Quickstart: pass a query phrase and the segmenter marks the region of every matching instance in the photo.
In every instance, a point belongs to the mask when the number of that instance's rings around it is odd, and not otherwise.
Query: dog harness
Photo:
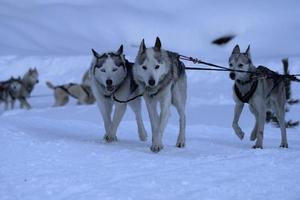
[[[250,89],[246,94],[242,95],[239,89],[236,84],[235,82],[234,87],[235,94],[241,102],[245,103],[249,103],[249,101],[255,92],[257,88],[258,82],[258,80],[255,80],[252,84]],[[245,84],[251,83],[247,81],[247,83]]]
[[[74,83],[70,83],[67,87],[65,86],[58,86],[55,88],[60,88],[61,89],[74,98],[76,99],[79,98],[75,96],[68,91],[69,88],[75,85]]]

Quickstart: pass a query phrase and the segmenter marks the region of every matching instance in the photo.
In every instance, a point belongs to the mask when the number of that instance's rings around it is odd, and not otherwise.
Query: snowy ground
[[[27,111],[18,109],[4,113],[1,106],[0,127],[0,200],[55,199],[114,199],[231,199],[284,199],[295,200],[300,199],[300,127],[288,130],[289,149],[280,149],[280,130],[267,124],[265,131],[264,150],[251,150],[252,143],[249,139],[254,122],[249,110],[245,108],[240,123],[247,135],[242,142],[235,136],[231,127],[233,107],[231,84],[227,74],[206,72],[200,73],[188,72],[187,134],[187,147],[179,150],[175,145],[178,129],[177,123],[178,117],[174,109],[163,139],[165,147],[159,154],[151,153],[149,149],[151,142],[150,126],[145,107],[143,105],[143,115],[149,137],[147,142],[139,142],[133,114],[129,109],[119,127],[117,143],[107,144],[102,141],[104,130],[102,119],[96,105],[86,106],[76,106],[73,99],[67,107],[52,108],[53,96],[34,97],[29,100],[34,109]],[[0,4],[0,54],[0,79],[4,80],[12,76],[22,75],[29,67],[36,66],[40,74],[40,83],[31,95],[47,95],[52,93],[44,84],[48,80],[57,84],[80,81],[83,73],[89,67],[90,59],[89,50],[92,46],[100,51],[117,49],[121,42],[126,46],[125,50],[129,59],[133,60],[137,51],[136,46],[143,36],[150,46],[156,35],[160,35],[164,46],[184,54],[197,56],[205,60],[225,65],[234,43],[240,43],[244,49],[251,42],[254,63],[269,66],[281,72],[281,58],[289,56],[291,72],[300,72],[299,25],[299,1],[287,1],[285,4],[273,1],[250,1],[243,4],[231,0],[231,4],[191,1],[187,5],[184,1],[159,3],[162,1],[141,2],[133,1],[116,1],[110,2],[90,0],[39,1],[12,1],[2,0]],[[223,48],[213,46],[208,43],[217,36],[231,31],[239,36],[231,43]],[[286,119],[300,119],[300,106],[293,106]],[[294,98],[300,98],[300,84],[293,84]],[[198,7],[202,7],[204,12],[198,12]],[[183,24],[189,27],[182,31]],[[272,2],[272,10],[268,5]]]

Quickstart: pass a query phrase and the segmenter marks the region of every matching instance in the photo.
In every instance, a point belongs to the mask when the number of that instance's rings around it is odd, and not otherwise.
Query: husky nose
[[[229,75],[231,80],[235,80],[235,73],[233,72],[231,72],[230,75]]]
[[[151,86],[155,85],[155,80],[154,79],[150,79],[148,82],[149,85]]]
[[[106,82],[107,86],[111,86],[112,84],[112,80],[111,79],[107,79]]]

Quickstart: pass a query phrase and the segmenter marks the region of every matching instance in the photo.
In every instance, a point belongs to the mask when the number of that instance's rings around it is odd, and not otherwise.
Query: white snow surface
[[[251,149],[250,133],[254,125],[254,119],[246,106],[240,123],[246,135],[242,142],[234,135],[231,125],[233,114],[232,85],[227,73],[202,72],[204,73],[188,72],[187,135],[186,147],[182,150],[175,147],[178,130],[178,117],[174,108],[163,137],[164,149],[158,154],[150,152],[151,139],[150,124],[145,107],[143,103],[143,116],[148,135],[148,142],[142,142],[138,140],[136,125],[132,111],[128,109],[118,131],[118,142],[110,144],[103,143],[104,128],[102,118],[96,105],[86,106],[77,106],[74,99],[65,107],[53,108],[54,99],[51,92],[44,83],[50,81],[56,84],[71,82],[80,82],[83,73],[89,67],[91,59],[90,48],[96,48],[99,52],[116,50],[122,42],[125,46],[125,53],[130,60],[134,60],[139,42],[145,37],[147,45],[152,45],[156,36],[160,36],[164,47],[184,54],[196,56],[205,60],[226,66],[232,47],[238,42],[244,50],[250,42],[254,64],[268,66],[277,71],[282,71],[281,61],[282,57],[289,57],[291,72],[300,73],[300,48],[298,47],[300,34],[299,1],[195,1],[136,1],[56,0],[52,1],[2,0],[0,4],[0,81],[13,76],[23,75],[28,68],[36,66],[40,74],[40,81],[29,100],[33,107],[30,111],[17,109],[4,112],[1,104],[0,129],[0,200],[95,199],[107,200],[124,199],[205,199],[210,200],[227,199],[264,200],[282,199],[295,200],[300,199],[300,128],[288,129],[289,149],[280,149],[280,130],[266,124],[263,150]],[[211,46],[210,41],[223,34],[236,34],[237,38],[224,47]],[[299,120],[300,106],[293,106],[285,118]],[[294,83],[293,88],[293,98],[300,98],[300,84]]]

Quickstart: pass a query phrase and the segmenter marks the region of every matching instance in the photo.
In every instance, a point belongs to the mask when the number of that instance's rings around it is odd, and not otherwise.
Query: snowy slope
[[[151,143],[150,124],[144,104],[143,116],[149,137],[147,142],[143,143],[138,140],[133,113],[129,109],[119,127],[117,143],[107,144],[102,141],[104,126],[97,106],[76,106],[73,99],[67,107],[57,108],[51,107],[54,102],[51,92],[44,83],[48,81],[58,84],[69,82],[80,82],[83,73],[89,66],[91,58],[90,47],[103,51],[118,49],[121,42],[125,44],[125,51],[128,58],[133,61],[140,40],[145,37],[147,45],[152,45],[156,36],[160,36],[165,47],[184,54],[196,56],[215,63],[225,65],[234,43],[240,43],[244,49],[251,42],[254,64],[269,66],[278,71],[282,69],[280,61],[283,57],[289,57],[291,71],[300,73],[299,24],[299,2],[290,0],[285,2],[271,1],[230,1],[222,3],[218,1],[139,1],[108,1],[84,0],[44,1],[1,0],[0,5],[0,80],[23,74],[30,67],[36,66],[40,74],[40,82],[29,100],[33,107],[31,111],[17,110],[5,112],[0,107],[0,200],[26,199],[139,199],[264,199],[288,199],[295,200],[300,198],[300,144],[299,127],[288,131],[289,149],[279,149],[280,135],[279,129],[266,125],[263,151],[250,149],[253,144],[249,139],[254,122],[247,107],[242,114],[241,125],[247,135],[242,142],[235,136],[231,127],[233,107],[231,84],[227,74],[207,72],[199,73],[188,72],[187,139],[187,146],[183,149],[174,148],[178,130],[178,117],[174,108],[163,138],[165,148],[158,154],[152,154],[149,149]],[[238,34],[232,43],[222,48],[210,45],[210,41],[225,33]],[[299,119],[300,107],[293,106],[286,119]],[[293,84],[294,98],[300,98],[300,84]]]

